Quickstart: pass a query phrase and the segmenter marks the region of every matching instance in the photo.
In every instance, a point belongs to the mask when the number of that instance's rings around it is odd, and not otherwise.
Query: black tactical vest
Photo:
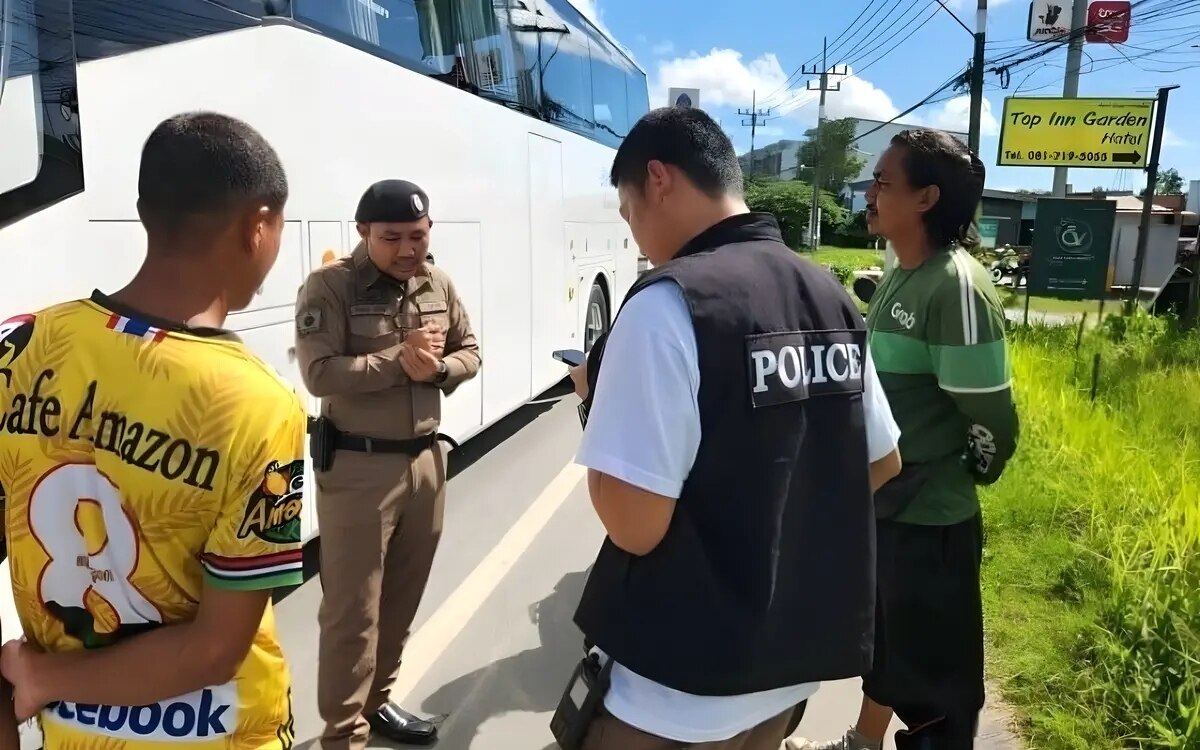
[[[864,321],[835,277],[786,248],[773,216],[750,213],[727,219],[694,238],[673,260],[645,274],[628,293],[626,301],[651,284],[670,280],[680,285],[691,311],[699,354],[701,445],[664,540],[648,555],[636,558],[606,539],[588,580],[575,620],[587,639],[631,671],[671,688],[698,695],[735,695],[866,674],[872,662],[875,578],[875,521],[870,487],[863,401]],[[604,358],[601,344],[588,357],[592,391]],[[642,363],[608,363],[636,367]]]

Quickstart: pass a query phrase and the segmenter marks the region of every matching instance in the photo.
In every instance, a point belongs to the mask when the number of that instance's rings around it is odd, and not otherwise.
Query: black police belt
[[[439,432],[408,439],[387,439],[356,435],[334,430],[333,450],[342,450],[372,454],[403,454],[415,457],[430,449],[439,441],[447,443],[457,450],[459,444],[449,436]],[[308,434],[312,434],[318,420],[309,417],[307,427]]]

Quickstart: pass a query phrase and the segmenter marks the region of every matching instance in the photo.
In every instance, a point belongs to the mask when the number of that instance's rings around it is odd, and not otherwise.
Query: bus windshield
[[[0,0],[0,193],[28,184],[36,178],[40,163],[40,131],[38,111],[38,71],[35,62],[37,51],[37,35],[33,32],[32,0]]]

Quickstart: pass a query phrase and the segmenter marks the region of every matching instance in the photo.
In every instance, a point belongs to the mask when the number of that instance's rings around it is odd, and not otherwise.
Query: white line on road
[[[533,542],[585,476],[586,468],[575,464],[573,459],[554,478],[495,546],[410,639],[405,648],[403,666],[391,694],[393,701],[402,704],[412,690],[460,633],[486,599]]]

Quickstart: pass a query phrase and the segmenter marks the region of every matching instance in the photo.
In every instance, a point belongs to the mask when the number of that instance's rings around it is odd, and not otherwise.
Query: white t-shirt
[[[700,382],[697,347],[691,316],[679,285],[665,280],[643,290],[626,303],[608,339],[592,406],[576,462],[655,494],[678,498],[696,457],[701,439],[698,393]],[[697,696],[666,688],[615,663],[605,706],[613,715],[632,726],[656,736],[684,743],[722,742],[769,719],[813,696],[820,683],[809,683],[757,693],[733,696]],[[868,351],[865,361],[864,404],[870,461],[881,460],[898,446],[899,433]]]

